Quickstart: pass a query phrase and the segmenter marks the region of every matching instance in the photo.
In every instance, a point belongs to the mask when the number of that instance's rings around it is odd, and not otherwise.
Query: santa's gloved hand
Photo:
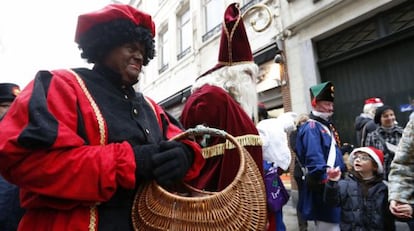
[[[153,160],[153,173],[154,177],[158,184],[165,186],[169,186],[177,182],[182,180],[193,163],[194,157],[193,150],[185,145],[186,144],[176,141],[162,141],[160,144],[160,152],[153,155],[152,162]]]
[[[139,179],[150,180],[154,178],[153,173],[153,161],[152,159],[155,154],[160,152],[160,148],[159,144],[146,144],[144,145],[138,145],[133,147],[134,152],[135,156],[136,166],[136,170],[135,174],[137,179]]]

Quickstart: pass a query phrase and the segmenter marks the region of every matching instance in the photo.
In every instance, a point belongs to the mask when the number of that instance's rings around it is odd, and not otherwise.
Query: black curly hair
[[[129,20],[121,19],[108,22],[97,24],[80,36],[78,47],[82,50],[81,57],[85,59],[89,63],[98,63],[102,62],[108,53],[113,49],[126,43],[135,42],[139,42],[143,44],[145,48],[145,55],[143,65],[147,65],[151,59],[153,59],[155,55],[155,45],[150,30],[142,26],[137,26]]]

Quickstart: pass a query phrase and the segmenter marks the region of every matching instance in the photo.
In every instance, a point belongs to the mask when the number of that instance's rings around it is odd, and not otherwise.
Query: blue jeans
[[[281,210],[275,213],[276,219],[276,231],[286,231],[286,227],[283,221],[283,209],[281,209]]]

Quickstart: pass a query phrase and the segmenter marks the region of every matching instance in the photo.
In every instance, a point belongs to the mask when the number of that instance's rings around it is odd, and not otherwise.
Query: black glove
[[[135,156],[136,166],[136,178],[139,179],[149,180],[153,179],[153,163],[152,159],[155,154],[160,152],[160,149],[159,144],[148,144],[144,145],[138,145],[133,147],[134,152]]]
[[[194,157],[193,150],[187,146],[183,143],[175,141],[164,141],[160,143],[160,152],[153,155],[152,160],[153,168],[154,166],[153,173],[154,177],[158,184],[165,186],[169,186],[178,181],[182,180],[191,166],[193,162]]]

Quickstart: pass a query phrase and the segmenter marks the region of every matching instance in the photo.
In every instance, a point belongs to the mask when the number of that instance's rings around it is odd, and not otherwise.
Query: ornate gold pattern
[[[72,70],[68,69],[69,72],[73,74],[76,78],[77,81],[84,93],[91,105],[95,114],[98,124],[100,136],[100,145],[105,145],[106,138],[105,127],[105,123],[103,119],[103,117],[96,103],[89,92],[84,82],[77,73]],[[94,231],[98,229],[96,229],[97,207],[98,203],[95,205],[90,206],[90,212],[89,227],[88,225],[89,231]]]
[[[97,119],[98,123],[99,130],[100,136],[100,145],[104,145],[105,143],[106,137],[105,130],[105,126],[104,122],[103,117],[96,103],[87,89],[85,84],[83,80],[81,79],[77,73],[71,70],[69,70],[76,78],[81,88],[84,92],[93,109]]]
[[[225,21],[223,21],[223,30],[226,35],[228,39],[227,43],[228,43],[227,45],[229,57],[229,64],[231,65],[233,64],[232,49],[232,42],[234,33],[236,30],[241,19],[241,17],[238,17],[237,21],[235,23],[232,28],[230,34],[229,32],[226,25]],[[238,15],[240,15],[240,13],[239,4],[237,4]]]
[[[250,23],[254,31],[258,32],[262,32],[268,28],[271,24],[273,20],[271,11],[267,5],[261,4],[256,4],[246,10],[242,16],[242,18],[245,18],[245,16],[252,13],[256,11],[265,11],[268,16],[268,19],[264,26],[261,28],[257,27],[256,24],[256,20],[251,20]]]
[[[251,61],[247,61],[233,62],[227,62],[219,61],[218,63],[223,65],[226,66],[236,65],[245,64],[251,64],[255,62]]]
[[[206,159],[223,154],[225,149],[231,149],[236,148],[234,144],[226,140],[226,142],[224,143],[217,144],[210,147],[203,148],[202,150],[202,154],[205,159]],[[261,146],[263,143],[259,135],[255,135],[249,134],[247,135],[246,135],[235,137],[236,141],[242,146]]]

